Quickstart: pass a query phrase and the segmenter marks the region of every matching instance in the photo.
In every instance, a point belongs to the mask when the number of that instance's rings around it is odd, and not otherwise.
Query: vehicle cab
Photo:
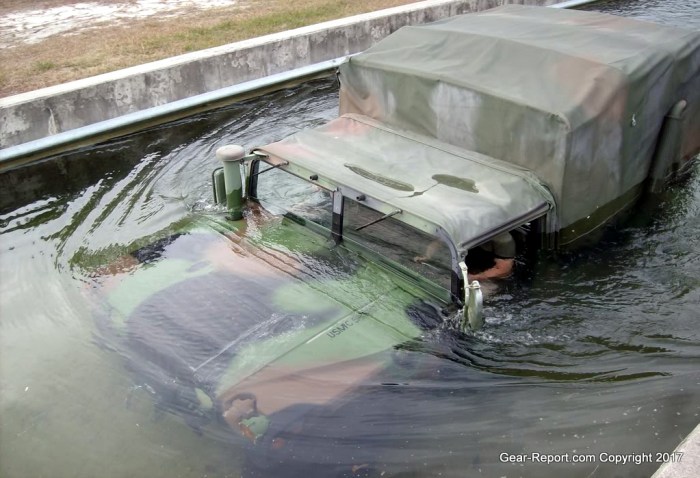
[[[278,142],[254,149],[251,154],[240,158],[246,165],[247,197],[253,200],[259,199],[267,171],[274,169],[288,173],[327,195],[329,212],[325,223],[308,220],[309,224],[338,243],[344,242],[373,251],[378,259],[402,273],[413,276],[446,303],[466,304],[469,293],[465,297],[466,271],[463,261],[469,250],[504,232],[532,223],[543,232],[552,229],[547,220],[555,205],[548,190],[531,172],[504,162],[405,131],[397,130],[364,116],[349,114],[336,119],[321,127],[302,131]],[[441,242],[443,251],[423,264],[417,264],[414,258],[423,254],[433,241]]]

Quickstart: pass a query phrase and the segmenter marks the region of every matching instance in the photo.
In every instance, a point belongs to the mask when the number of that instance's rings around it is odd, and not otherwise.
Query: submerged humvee
[[[174,408],[217,418],[250,439],[253,448],[282,454],[290,428],[312,407],[337,403],[352,387],[394,364],[396,348],[463,311],[463,330],[481,326],[481,285],[469,282],[464,259],[469,250],[507,231],[553,249],[569,246],[587,237],[636,200],[645,189],[659,189],[669,177],[680,172],[700,148],[700,33],[596,13],[532,7],[509,6],[420,26],[405,27],[340,67],[340,118],[246,153],[239,147],[225,147],[218,152],[225,165],[213,174],[215,201],[228,206],[228,219],[200,219],[132,254],[140,264],[114,287],[109,299],[119,318],[113,325],[130,351],[131,366],[141,372],[154,391]],[[444,248],[429,262],[411,260],[437,240]]]

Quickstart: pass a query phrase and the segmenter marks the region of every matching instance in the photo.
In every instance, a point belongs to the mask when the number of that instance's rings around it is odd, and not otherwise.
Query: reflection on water
[[[275,140],[303,127],[319,124],[335,116],[338,95],[332,83],[321,81],[66,155],[0,177],[0,476],[240,476],[243,470],[273,476],[492,476],[649,476],[659,464],[619,465],[600,462],[599,453],[643,453],[669,451],[700,421],[700,340],[696,322],[700,291],[700,173],[697,165],[684,183],[669,188],[658,201],[648,203],[595,247],[560,257],[542,257],[533,265],[521,265],[517,278],[487,304],[487,327],[470,337],[436,325],[434,309],[417,307],[408,312],[425,331],[388,353],[387,367],[365,376],[331,406],[304,405],[283,410],[278,442],[263,450],[226,434],[220,428],[196,422],[194,410],[153,407],[157,392],[126,366],[115,341],[101,329],[102,311],[95,303],[94,291],[111,286],[112,277],[132,275],[134,264],[124,259],[137,250],[145,262],[161,253],[196,254],[197,246],[177,239],[152,250],[143,248],[196,218],[217,217],[220,212],[211,204],[210,173],[217,166],[213,151],[223,144],[236,143],[249,147]],[[290,266],[297,273],[337,275],[339,270],[328,262],[313,263],[311,272],[298,267],[299,257],[281,236],[260,242],[280,271]],[[590,463],[529,463],[525,466],[501,463],[500,453],[522,454],[531,452],[596,456]],[[189,350],[167,335],[150,330],[137,332],[137,338],[151,333],[177,353]],[[204,311],[186,313],[193,304],[168,305],[185,320]],[[269,328],[290,330],[289,317],[273,316]],[[663,2],[665,9],[683,12],[687,2]],[[222,343],[246,343],[247,337],[222,337]],[[635,2],[623,12],[638,15]],[[204,322],[198,324],[200,333],[212,332]],[[660,2],[644,2],[649,13]],[[245,234],[256,235],[255,220]],[[206,401],[200,396],[190,396],[191,403]],[[240,297],[253,293],[240,285]],[[679,23],[693,23],[696,13]]]
[[[647,21],[696,30],[700,29],[700,0],[679,1],[675,0],[638,0],[632,1],[610,0],[604,0],[580,7],[581,9],[631,17]]]

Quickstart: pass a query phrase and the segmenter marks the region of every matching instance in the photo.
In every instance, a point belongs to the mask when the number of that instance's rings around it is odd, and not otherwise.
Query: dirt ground
[[[64,6],[87,2],[84,0],[4,0],[0,6],[0,14],[16,11],[31,9],[44,9],[57,6]],[[94,3],[104,3],[108,4],[113,3],[122,3],[122,0],[95,0]]]
[[[70,0],[66,3],[61,3],[57,0],[30,0],[30,3],[5,12],[0,18],[0,49],[12,48],[26,44],[33,44],[58,35],[71,35],[87,30],[109,26],[122,25],[136,21],[151,19],[161,20],[207,10],[235,6],[244,7],[245,0],[90,0],[78,1]]]

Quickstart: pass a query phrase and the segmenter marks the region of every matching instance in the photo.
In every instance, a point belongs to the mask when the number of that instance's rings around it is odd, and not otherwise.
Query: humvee
[[[129,361],[167,406],[191,417],[217,420],[249,439],[251,449],[269,451],[261,467],[271,466],[310,407],[336,404],[355,386],[394,364],[396,348],[446,321],[454,321],[464,333],[482,326],[481,284],[469,281],[464,257],[474,248],[507,231],[550,250],[571,246],[597,232],[647,190],[659,190],[668,178],[680,173],[700,149],[700,33],[596,13],[517,6],[508,6],[419,26],[405,27],[340,66],[340,116],[324,125],[248,151],[233,145],[218,150],[224,165],[212,175],[215,202],[226,205],[225,217],[206,217],[173,227],[169,234],[131,253],[136,267],[111,290],[109,301],[117,318],[111,325],[129,350]],[[411,260],[437,240],[443,249],[426,263]]]

